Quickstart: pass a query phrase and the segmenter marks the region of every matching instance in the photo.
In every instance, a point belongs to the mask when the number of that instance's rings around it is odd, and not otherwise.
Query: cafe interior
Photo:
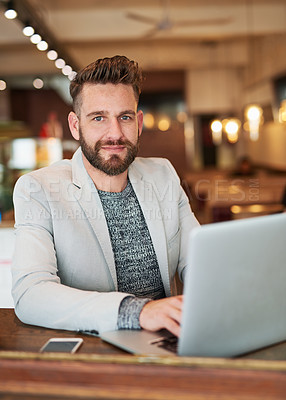
[[[143,5],[138,1],[100,1],[84,0],[80,2],[69,0],[39,2],[35,0],[11,1],[1,0],[0,44],[1,48],[0,81],[0,205],[2,224],[13,223],[12,190],[18,177],[30,170],[43,167],[62,158],[70,158],[77,147],[68,129],[67,115],[70,110],[69,83],[76,71],[98,58],[120,54],[138,61],[144,72],[144,84],[139,106],[144,111],[144,132],[141,138],[139,156],[167,157],[177,170],[198,219],[203,224],[279,211],[283,204],[283,194],[286,181],[285,133],[286,125],[286,63],[285,59],[286,11],[285,1],[244,0],[240,2],[217,0],[145,1]],[[17,16],[6,17],[10,7],[15,9]]]
[[[14,184],[21,175],[65,158],[71,158],[78,145],[69,132],[67,117],[72,108],[68,85],[78,70],[99,58],[123,55],[138,62],[144,72],[144,82],[139,107],[144,113],[144,126],[140,141],[139,155],[143,157],[164,157],[170,160],[177,171],[196,217],[202,225],[284,212],[286,203],[286,0],[104,0],[0,0],[0,275],[0,307],[14,307],[10,293],[10,267],[14,241],[14,214],[12,196]]]

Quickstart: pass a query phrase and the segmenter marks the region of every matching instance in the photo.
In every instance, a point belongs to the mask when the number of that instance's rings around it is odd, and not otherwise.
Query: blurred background
[[[140,107],[145,113],[144,132],[141,138],[140,155],[167,157],[177,170],[195,213],[202,224],[284,211],[284,190],[286,179],[286,0],[278,0],[145,0],[16,0],[12,1],[0,0],[0,207],[2,224],[13,224],[12,190],[17,177],[30,170],[42,167],[62,158],[70,158],[77,147],[70,134],[67,123],[67,115],[71,108],[69,84],[76,71],[98,58],[121,54],[138,61],[143,69],[145,78]]]

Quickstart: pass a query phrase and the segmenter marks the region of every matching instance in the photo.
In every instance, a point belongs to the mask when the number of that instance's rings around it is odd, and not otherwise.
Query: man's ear
[[[143,112],[142,110],[138,110],[137,114],[138,128],[138,136],[140,136],[142,132],[143,126]]]
[[[76,114],[73,111],[69,113],[68,118],[68,122],[71,133],[75,140],[79,140],[79,120]]]

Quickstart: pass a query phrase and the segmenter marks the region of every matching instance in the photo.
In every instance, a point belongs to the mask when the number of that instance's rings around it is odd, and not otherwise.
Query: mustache
[[[97,142],[95,145],[94,150],[99,151],[102,147],[107,146],[124,146],[128,149],[133,148],[134,146],[129,140],[119,139],[117,140],[104,140],[106,141],[101,140],[97,141]]]
[[[101,140],[97,143],[100,143],[100,146],[112,146],[125,145],[131,142],[129,142],[129,141],[121,139],[117,140],[113,140],[101,141]]]

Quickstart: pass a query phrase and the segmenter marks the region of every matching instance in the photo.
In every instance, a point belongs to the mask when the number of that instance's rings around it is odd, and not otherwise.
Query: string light
[[[39,78],[37,78],[33,81],[33,85],[36,89],[40,89],[43,88],[44,84],[43,80]]]
[[[24,24],[22,31],[24,36],[29,37],[31,42],[36,45],[39,51],[47,51],[46,54],[48,59],[54,61],[56,68],[61,69],[63,75],[67,76],[69,80],[73,80],[76,74],[70,65],[66,65],[65,59],[59,57],[58,51],[52,49],[48,51],[49,45],[48,41],[42,39],[41,35],[35,32],[35,28],[26,21],[24,21],[23,16],[19,15],[19,20]],[[13,6],[13,1],[7,1],[7,9],[4,14],[6,18],[10,19],[14,19],[18,16],[17,12]],[[41,79],[37,78],[33,83],[34,87],[38,88],[42,88],[44,84]],[[0,90],[6,90],[6,83],[0,79]]]
[[[74,79],[77,73],[74,71],[72,71],[70,75],[69,73],[68,79],[71,81]]]
[[[26,25],[23,29],[22,31],[24,35],[28,37],[32,36],[35,32],[34,28],[32,26],[28,25]]]
[[[42,40],[37,44],[37,48],[41,51],[44,51],[48,49],[48,43],[46,41]]]
[[[47,55],[48,59],[53,61],[57,59],[58,57],[58,53],[54,50],[49,50],[47,53]]]
[[[10,20],[12,20],[16,18],[18,14],[13,5],[13,2],[11,1],[9,1],[7,5],[7,8],[5,12],[4,13],[5,17]]]
[[[56,59],[55,64],[55,65],[58,69],[62,69],[65,65],[65,61],[63,59],[60,58]]]
[[[30,37],[30,41],[34,44],[36,44],[40,43],[42,39],[40,35],[35,33],[36,34],[34,34]]]
[[[7,85],[5,81],[4,80],[0,80],[0,90],[2,91],[6,89]]]
[[[11,20],[16,18],[17,16],[17,12],[15,10],[9,9],[10,10],[6,10],[4,14],[6,18]]]
[[[72,69],[71,66],[67,65],[65,65],[62,69],[62,73],[67,76],[68,76],[72,73]]]

